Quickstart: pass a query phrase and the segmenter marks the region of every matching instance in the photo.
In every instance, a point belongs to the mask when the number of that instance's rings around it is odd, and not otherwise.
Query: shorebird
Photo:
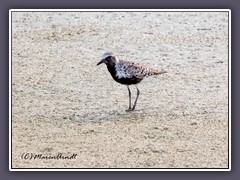
[[[129,61],[119,60],[117,56],[110,52],[103,53],[102,60],[96,64],[99,65],[105,63],[107,67],[107,68],[111,75],[114,80],[119,83],[127,86],[129,95],[129,107],[127,111],[131,111],[135,110],[137,102],[140,92],[137,86],[137,84],[141,82],[145,77],[153,75],[159,75],[167,72],[163,70],[161,70],[161,71],[150,68],[142,64]],[[137,94],[133,107],[131,105],[131,92],[129,86],[130,85],[135,85],[135,86],[137,90]]]

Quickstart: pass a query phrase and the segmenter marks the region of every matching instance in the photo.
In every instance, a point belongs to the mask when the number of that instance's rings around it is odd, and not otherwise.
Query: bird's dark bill
[[[96,64],[98,65],[102,64],[105,60],[106,59],[102,59],[101,61]]]

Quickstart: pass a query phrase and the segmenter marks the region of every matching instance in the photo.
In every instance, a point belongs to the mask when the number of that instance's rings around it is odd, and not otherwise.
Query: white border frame
[[[229,9],[10,9],[9,12],[9,171],[231,171],[231,10]],[[147,12],[145,11],[154,12],[177,12],[181,11],[192,12],[228,12],[229,17],[228,22],[228,56],[229,60],[228,65],[229,69],[228,70],[228,124],[228,138],[229,147],[228,151],[229,157],[228,156],[229,164],[229,169],[209,169],[211,168],[206,169],[202,168],[196,169],[179,168],[169,169],[168,168],[164,169],[147,169],[149,168],[141,169],[132,168],[130,169],[110,169],[112,168],[96,169],[94,168],[90,169],[78,168],[80,169],[72,168],[74,169],[68,168],[69,169],[61,168],[40,168],[42,169],[34,168],[36,169],[30,168],[22,168],[16,169],[18,168],[12,168],[12,141],[11,137],[12,131],[12,89],[11,87],[12,83],[12,64],[11,66],[12,60],[12,52],[11,54],[12,46],[11,42],[12,36],[12,12],[24,12],[22,11],[31,12],[37,11],[46,12],[69,12],[74,11],[74,12],[78,11],[87,12],[116,12],[114,11],[123,12],[134,12],[139,11]]]

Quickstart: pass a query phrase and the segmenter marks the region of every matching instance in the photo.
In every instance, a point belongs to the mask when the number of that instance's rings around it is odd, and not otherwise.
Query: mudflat
[[[223,12],[12,12],[12,19],[12,168],[18,168],[228,168],[228,12]],[[164,69],[169,72],[159,76],[150,77],[142,81],[138,86],[140,93],[136,111],[126,112],[128,105],[128,92],[126,86],[116,83],[112,78],[105,65],[95,66],[101,59],[102,54],[108,51],[114,52],[120,59],[138,62],[159,70]],[[59,153],[66,157],[76,154],[75,158],[55,158]],[[131,86],[132,94],[135,99],[136,93],[135,87]],[[30,159],[31,154],[38,158]]]

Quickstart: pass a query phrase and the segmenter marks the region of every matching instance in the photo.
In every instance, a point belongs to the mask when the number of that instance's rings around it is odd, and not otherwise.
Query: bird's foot
[[[134,110],[135,109],[130,108],[126,110],[126,112],[130,112]]]
[[[130,112],[135,110],[135,108],[130,108],[126,110],[126,112]]]

